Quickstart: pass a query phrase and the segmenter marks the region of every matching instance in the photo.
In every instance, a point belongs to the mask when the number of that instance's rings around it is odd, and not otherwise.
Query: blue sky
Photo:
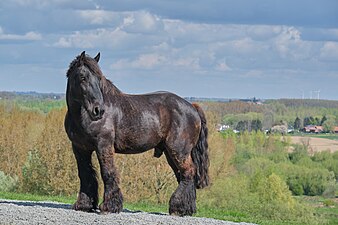
[[[0,2],[0,91],[31,91],[64,93],[67,81],[65,74],[71,61],[84,50],[92,57],[101,52],[100,66],[106,76],[125,93],[142,93],[163,90],[171,91],[183,96],[237,98],[255,97],[262,98],[317,98],[319,89],[321,99],[338,99],[338,0],[332,0],[210,0],[206,1],[198,0],[159,0],[155,1],[127,0],[9,0]]]

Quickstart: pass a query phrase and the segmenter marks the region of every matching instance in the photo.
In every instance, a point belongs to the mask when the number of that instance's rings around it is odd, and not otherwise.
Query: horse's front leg
[[[114,161],[114,151],[111,144],[106,144],[106,141],[101,141],[98,146],[97,153],[98,159],[100,164],[101,174],[104,184],[104,192],[103,201],[99,207],[102,213],[106,213],[110,212],[115,213],[120,213],[123,208],[123,197],[121,191],[119,187],[119,177]]]
[[[76,158],[78,169],[78,175],[80,179],[80,189],[77,200],[73,206],[73,209],[77,210],[86,211],[93,211],[97,209],[98,199],[98,185],[96,177],[96,173],[92,165],[91,158],[92,152],[78,147],[73,144],[73,151]]]

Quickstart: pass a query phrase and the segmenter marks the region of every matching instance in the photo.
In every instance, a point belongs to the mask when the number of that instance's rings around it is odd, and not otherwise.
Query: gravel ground
[[[72,210],[71,209],[71,205],[52,202],[36,202],[26,201],[4,200],[0,200],[0,224],[10,224],[21,225],[25,224],[29,225],[34,224],[70,224],[74,225],[79,224],[83,225],[90,224],[103,224],[118,225],[122,224],[141,225],[158,225],[162,224],[179,225],[187,224],[196,225],[221,225],[250,224],[248,223],[236,223],[206,218],[186,217],[176,217],[165,214],[153,213],[147,213],[139,211],[130,211],[126,209],[121,214],[114,214],[102,215],[94,213],[88,213]]]

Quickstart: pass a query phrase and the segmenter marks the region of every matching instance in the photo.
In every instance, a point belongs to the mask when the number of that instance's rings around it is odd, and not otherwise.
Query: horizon
[[[279,98],[256,98],[255,96],[251,97],[242,98],[236,97],[232,98],[226,97],[209,97],[183,96],[179,96],[185,99],[202,100],[200,101],[211,100],[223,102],[228,102],[224,100],[226,100],[230,101],[243,100],[255,100],[259,101],[274,100],[285,100],[283,99],[292,100],[314,100],[333,101],[338,101],[338,100],[334,99],[312,98],[287,98],[283,97]],[[65,97],[66,93],[48,92],[27,91],[6,91],[0,90],[0,94],[4,93],[8,93],[16,95],[28,95],[26,96],[35,95],[56,95]]]
[[[160,91],[168,91],[183,96],[192,96],[210,98],[249,98],[253,96],[262,99],[316,99],[338,100],[338,13],[338,0],[301,0],[297,1],[285,0],[266,1],[260,0],[238,0],[186,1],[184,5],[179,1],[145,1],[141,2],[108,0],[12,0],[0,2],[0,91],[34,91],[42,93],[64,93],[66,89],[66,72],[71,61],[84,50],[92,57],[101,52],[100,66],[106,77],[125,93],[138,94]]]

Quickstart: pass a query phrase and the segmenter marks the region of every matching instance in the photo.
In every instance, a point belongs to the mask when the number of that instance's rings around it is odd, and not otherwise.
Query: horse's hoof
[[[100,213],[103,214],[114,213],[118,213],[122,212],[123,208],[122,205],[113,205],[112,203],[106,204],[107,203],[102,203],[99,208],[100,208]]]
[[[169,212],[170,215],[173,216],[181,217],[188,216],[192,216],[193,214],[193,212]]]
[[[96,208],[91,205],[80,204],[77,202],[72,205],[72,209],[78,211],[91,212],[95,212]]]

